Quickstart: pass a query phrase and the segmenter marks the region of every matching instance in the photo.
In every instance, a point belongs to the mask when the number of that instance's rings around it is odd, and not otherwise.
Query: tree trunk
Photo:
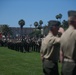
[[[23,27],[21,27],[21,39],[23,42]]]

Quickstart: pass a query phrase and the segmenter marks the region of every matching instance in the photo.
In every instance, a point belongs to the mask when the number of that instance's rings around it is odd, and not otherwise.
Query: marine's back
[[[73,52],[75,47],[75,44],[76,40],[75,42],[76,32],[72,26],[69,26],[69,27],[64,33],[61,38],[61,49],[62,49],[64,53],[64,57],[66,57],[70,59],[72,59]]]

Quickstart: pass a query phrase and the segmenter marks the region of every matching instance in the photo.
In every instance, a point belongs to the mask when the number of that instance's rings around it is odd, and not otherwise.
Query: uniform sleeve
[[[40,53],[43,54],[43,40],[42,38],[41,46]]]
[[[40,54],[41,53],[42,54],[43,53],[43,49],[41,48],[43,48],[41,44]]]
[[[43,48],[41,43],[40,55],[42,62],[43,60]]]
[[[48,46],[44,43],[44,39],[43,38],[41,45],[41,46],[40,52],[43,56],[45,51],[47,47]]]
[[[54,37],[54,43],[52,44],[60,43],[60,38],[58,37]]]
[[[74,32],[74,37],[76,42],[76,29]]]

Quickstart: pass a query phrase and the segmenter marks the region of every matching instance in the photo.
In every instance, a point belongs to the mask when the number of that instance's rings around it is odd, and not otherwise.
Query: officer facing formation
[[[48,22],[49,30],[49,31],[48,35],[44,38],[43,39],[42,41],[40,53],[41,53],[41,57],[43,65],[43,71],[44,75],[59,75],[58,70],[58,66],[59,52],[59,46],[60,38],[58,37],[57,36],[59,28],[60,22],[58,21],[52,20]]]
[[[60,51],[60,60],[62,63],[62,75],[76,75],[76,11],[70,10],[72,11],[68,11],[68,18],[69,28],[65,31],[61,37],[60,44],[61,44]]]

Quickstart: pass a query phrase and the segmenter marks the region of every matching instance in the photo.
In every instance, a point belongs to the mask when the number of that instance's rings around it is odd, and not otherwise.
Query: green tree
[[[68,21],[64,20],[63,19],[62,24],[65,30],[67,29],[69,25],[68,26]]]
[[[12,35],[12,32],[9,26],[7,25],[3,25],[2,28],[2,34],[5,35],[5,36],[7,40],[7,36],[8,34]]]
[[[49,31],[48,28],[49,30],[49,26],[46,25],[42,28],[44,28],[44,35],[47,35]]]
[[[41,32],[38,30],[32,32],[28,35],[31,37],[35,37],[36,36],[38,38]]]
[[[42,28],[42,26],[40,25],[38,25],[38,29],[41,30]]]

